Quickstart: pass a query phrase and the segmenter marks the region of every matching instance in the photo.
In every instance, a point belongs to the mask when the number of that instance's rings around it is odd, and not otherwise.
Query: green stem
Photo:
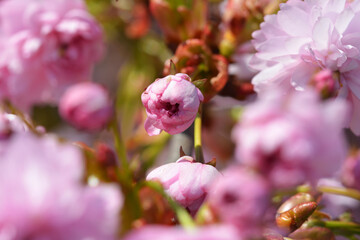
[[[119,160],[121,164],[121,169],[124,175],[125,175],[125,179],[127,182],[131,182],[131,174],[128,161],[127,159],[127,155],[126,151],[125,144],[122,139],[120,129],[117,120],[117,118],[115,117],[111,124],[111,128],[113,133],[114,139],[114,143],[116,152],[118,156]]]
[[[328,186],[321,186],[317,188],[318,191],[323,193],[327,193],[341,195],[349,197],[356,199],[360,201],[360,193],[358,190],[347,188],[343,188]]]
[[[132,176],[127,158],[127,154],[125,144],[122,138],[116,115],[110,125],[113,134],[115,149],[118,157],[121,164],[120,168],[116,170],[118,180],[122,190],[124,197],[124,206],[122,210],[121,214],[123,221],[122,228],[120,232],[122,235],[128,231],[132,228],[132,224],[135,220],[140,218],[142,214],[141,203],[138,194],[137,189],[134,188],[132,181]]]
[[[350,240],[357,240],[359,239],[355,236],[345,236]]]
[[[315,220],[311,220],[306,224],[309,226],[319,226],[328,228],[332,230],[338,230],[345,231],[349,233],[358,234],[360,234],[360,224],[355,223],[353,222],[335,221],[327,221]]]
[[[169,196],[166,193],[161,185],[162,184],[156,183],[158,182],[146,181],[148,182],[143,182],[142,184],[154,190],[163,196],[167,201],[175,213],[178,219],[180,224],[186,229],[192,229],[196,227],[196,225],[189,213],[175,201]]]
[[[202,113],[202,104],[200,104],[198,113],[197,113],[194,124],[194,139],[195,157],[197,162],[204,163],[204,159],[203,155],[201,139],[201,133],[202,121],[201,117]]]
[[[116,115],[110,125],[113,134],[115,149],[118,157],[121,164],[120,168],[116,170],[118,180],[122,190],[124,197],[124,206],[121,213],[121,216],[123,220],[122,228],[119,232],[123,234],[130,230],[134,221],[142,216],[142,212],[141,203],[139,198],[137,189],[133,185],[133,181],[132,176],[127,158],[127,154],[125,144],[122,138],[120,128],[118,123]]]
[[[122,225],[120,231],[121,234],[124,234],[134,227],[132,225],[135,220],[140,219],[142,215],[142,211],[141,202],[139,198],[138,188],[137,190],[128,180],[120,170],[117,171],[118,178],[124,198],[124,200],[123,207],[121,211]]]
[[[325,224],[325,226],[332,229],[336,228],[347,229],[357,229],[355,230],[360,231],[360,225],[356,223],[352,222],[335,221],[326,221]]]

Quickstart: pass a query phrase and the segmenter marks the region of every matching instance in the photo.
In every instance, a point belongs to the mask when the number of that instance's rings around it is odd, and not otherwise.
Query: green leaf
[[[172,60],[170,60],[170,75],[174,75],[179,72],[177,70],[176,67],[176,66]]]

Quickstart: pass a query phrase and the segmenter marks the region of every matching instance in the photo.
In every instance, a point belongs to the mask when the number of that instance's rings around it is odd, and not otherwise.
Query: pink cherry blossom
[[[31,239],[75,240],[82,239],[115,240],[119,219],[119,211],[122,204],[122,197],[117,187],[112,185],[99,185],[95,187],[88,187],[83,184],[84,161],[81,152],[73,146],[65,144],[59,144],[55,138],[49,137],[38,138],[32,135],[24,133],[15,135],[10,139],[6,149],[1,155],[0,164],[0,238],[14,240]]]
[[[83,83],[79,83],[69,88],[62,97],[60,101],[59,106],[60,115],[66,120],[73,125],[79,129],[86,130],[99,130],[105,127],[111,118],[113,113],[112,103],[108,93],[106,89],[100,85],[90,82]]]
[[[265,213],[270,202],[270,190],[269,185],[265,179],[258,175],[243,168],[231,166],[232,167],[224,171],[222,176],[214,181],[209,192],[207,199],[212,209],[214,209],[221,221],[236,227],[241,235],[246,239],[253,239],[250,237],[257,237],[261,236],[261,224],[264,219]]]
[[[203,202],[208,192],[211,183],[220,173],[211,165],[195,162],[193,158],[188,156],[180,157],[175,163],[166,164],[157,168],[150,172],[146,178],[146,180],[156,180],[161,182],[167,194],[183,206],[187,208],[194,215]]]
[[[0,61],[0,99],[7,99],[20,108],[27,110],[34,104],[41,103],[56,103],[66,88],[75,83],[89,80],[95,62],[99,60],[103,52],[102,37],[102,31],[92,16],[88,13],[83,0],[56,0],[52,1],[36,0],[23,1],[19,0],[6,0],[0,2],[0,48],[1,52]]]
[[[266,87],[276,87],[285,92],[292,90],[303,90],[318,70],[330,69],[333,73],[338,73],[338,86],[335,95],[347,99],[352,105],[352,118],[348,123],[354,134],[360,134],[360,124],[358,120],[360,115],[360,69],[359,65],[360,61],[359,29],[360,19],[360,5],[357,0],[351,4],[344,0],[290,0],[280,5],[280,11],[275,15],[266,16],[260,30],[253,33],[253,43],[257,51],[251,65],[251,66],[261,71],[253,79],[253,83],[257,92],[262,93]]]
[[[347,151],[344,137],[342,133],[342,128],[348,114],[346,102],[340,99],[327,102],[322,104],[314,91],[308,90],[304,92],[295,92],[290,95],[282,95],[273,91],[264,93],[257,102],[248,106],[244,111],[240,121],[233,131],[232,135],[236,145],[236,157],[239,162],[252,167],[265,174],[275,187],[290,187],[307,182],[315,184],[318,179],[331,176],[340,169]]]
[[[212,225],[194,229],[187,231],[183,229],[175,227],[170,227],[158,225],[148,225],[144,227],[137,230],[134,230],[127,235],[124,240],[148,240],[152,239],[161,240],[242,240],[235,229],[229,225]]]
[[[173,135],[185,131],[193,122],[197,114],[200,103],[204,98],[199,89],[195,87],[195,85],[190,82],[191,80],[187,74],[170,75],[164,78],[158,79],[147,88],[141,97],[142,102],[145,107],[148,118],[146,119],[145,128],[150,136],[159,134],[163,130]]]

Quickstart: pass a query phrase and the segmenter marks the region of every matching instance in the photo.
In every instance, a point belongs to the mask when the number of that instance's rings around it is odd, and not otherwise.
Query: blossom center
[[[223,197],[223,201],[228,204],[231,204],[237,201],[238,201],[238,197],[232,193],[228,192],[226,193],[225,193]]]
[[[169,102],[161,102],[162,108],[166,110],[167,111],[167,115],[170,117],[174,116],[172,115],[177,115],[179,111],[179,103],[172,104]]]
[[[61,43],[59,47],[59,54],[62,58],[63,57],[65,56],[67,51],[69,47],[69,44],[65,43]]]

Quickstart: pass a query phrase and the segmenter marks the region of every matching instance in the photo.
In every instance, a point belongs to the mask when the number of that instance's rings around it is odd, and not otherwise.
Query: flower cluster
[[[360,0],[142,0],[103,1],[91,0],[0,0],[0,240],[162,240],[261,240],[304,239],[311,240],[358,239],[360,235],[360,125]]]
[[[83,186],[82,180],[84,168],[81,152],[72,145],[61,145],[52,137],[39,138],[29,134],[18,134],[11,138],[5,151],[1,153],[0,170],[0,236],[5,239],[81,239],[85,238],[98,239],[116,239],[116,227],[119,222],[118,213],[122,204],[122,197],[116,186],[104,185],[93,187]]]
[[[314,184],[321,178],[333,176],[341,166],[346,156],[346,143],[341,130],[347,119],[348,112],[346,102],[338,101],[331,101],[324,103],[319,102],[318,97],[314,91],[309,90],[303,93],[294,93],[286,96],[273,92],[268,92],[245,110],[239,123],[233,131],[233,138],[236,144],[236,160],[254,168],[266,175],[273,185],[280,188],[287,188],[308,182]]]
[[[256,91],[260,93],[266,88],[277,88],[285,92],[296,90],[302,91],[309,85],[314,75],[318,72],[324,70],[330,71],[337,74],[333,84],[335,88],[334,95],[347,99],[352,105],[352,117],[348,124],[355,134],[360,134],[360,127],[358,119],[359,113],[360,93],[358,89],[360,50],[358,33],[360,6],[357,0],[350,4],[345,0],[334,1],[326,0],[305,1],[291,0],[286,3],[280,5],[280,11],[275,15],[266,16],[260,30],[253,33],[253,43],[257,51],[252,61],[252,66],[260,71],[253,79]]]
[[[0,60],[0,98],[9,100],[20,108],[27,110],[34,104],[45,103],[56,103],[67,87],[75,83],[90,80],[93,64],[99,60],[103,52],[101,28],[87,11],[82,0],[56,0],[51,2],[43,0],[33,0],[24,2],[20,0],[8,0],[0,2],[0,49],[1,53]]]

